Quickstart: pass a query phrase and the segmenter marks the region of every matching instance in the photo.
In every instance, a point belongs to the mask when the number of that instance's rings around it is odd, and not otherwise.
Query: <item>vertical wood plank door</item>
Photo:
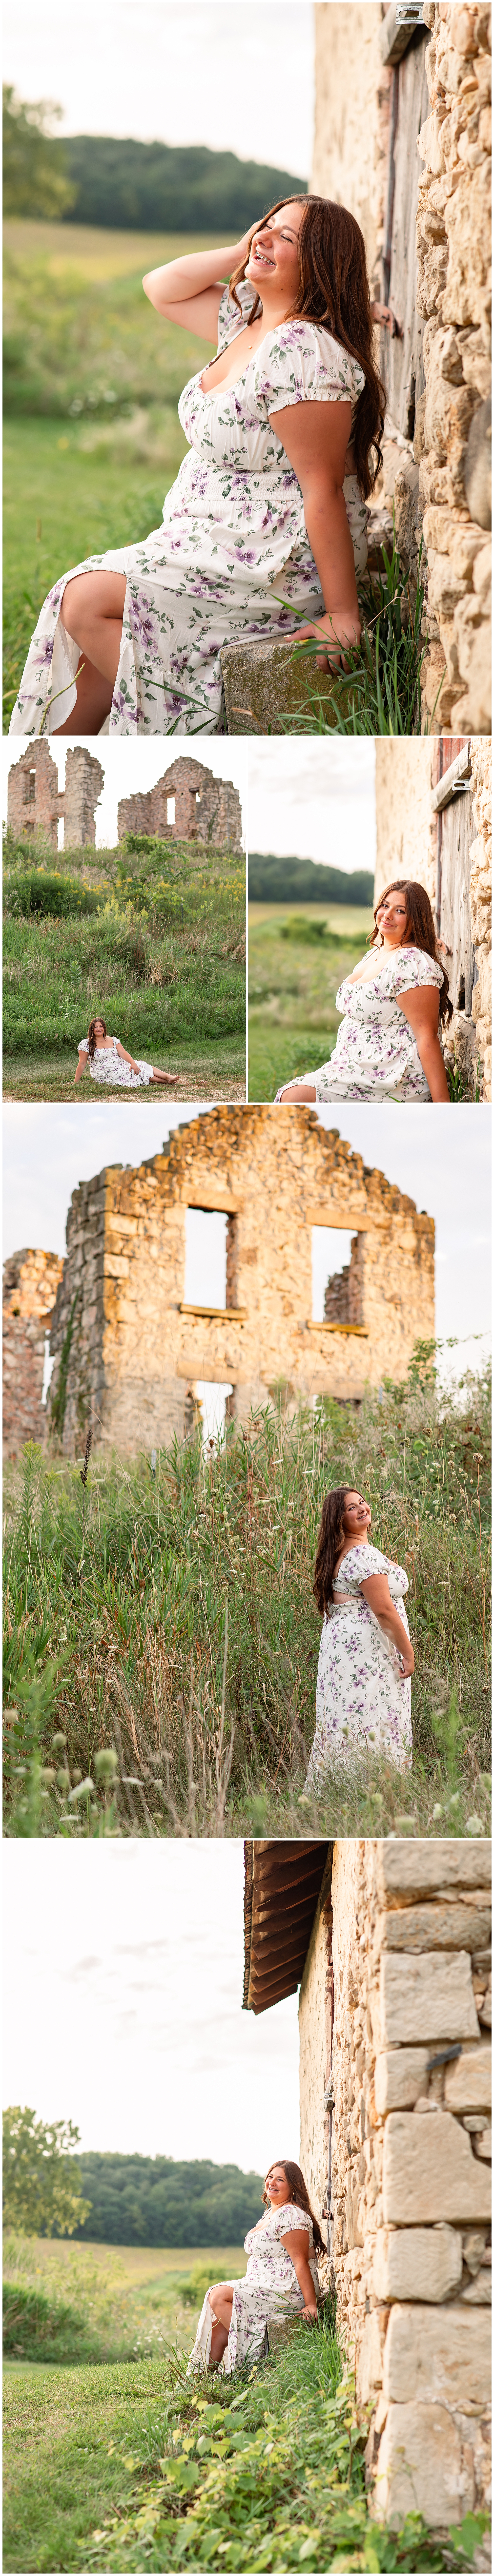
[[[450,998],[456,1008],[464,1011],[467,1018],[471,1018],[473,989],[478,979],[478,970],[474,955],[469,897],[470,883],[471,849],[475,834],[472,791],[468,789],[454,796],[442,815],[440,934],[447,946]]]
[[[430,110],[425,68],[426,29],[418,31],[393,73],[386,227],[383,255],[383,299],[389,302],[402,330],[403,339],[391,339],[387,331],[381,334],[381,365],[390,417],[406,438],[414,440],[416,402],[426,388],[422,356],[423,321],[416,313],[417,262],[416,257],[416,220],[419,182],[422,172],[417,146],[419,132]]]

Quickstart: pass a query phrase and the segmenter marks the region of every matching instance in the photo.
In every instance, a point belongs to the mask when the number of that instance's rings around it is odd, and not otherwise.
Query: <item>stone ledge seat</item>
[[[268,2321],[267,2330],[267,2340],[269,2353],[288,2343],[301,2321],[300,2313],[294,2315]],[[318,2300],[318,2322],[322,2318],[325,2308],[334,2306],[334,2293],[330,2290],[322,2293]]]

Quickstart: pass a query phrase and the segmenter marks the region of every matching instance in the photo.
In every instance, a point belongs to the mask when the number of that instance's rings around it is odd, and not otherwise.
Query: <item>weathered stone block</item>
[[[483,1899],[468,1901],[460,1899],[457,1904],[448,1900],[393,1909],[386,1916],[384,1934],[385,1947],[390,1951],[417,1952],[435,1949],[446,1951],[453,1949],[473,1951],[491,1942],[491,1909]]]
[[[481,2040],[476,2048],[464,2049],[459,2059],[445,2069],[445,2105],[453,2112],[490,2110],[491,2106],[491,2044]]]
[[[348,685],[340,675],[330,675],[318,666],[313,655],[294,659],[295,636],[280,642],[272,639],[226,645],[220,655],[223,677],[228,734],[233,735],[256,735],[279,734],[289,730],[290,717],[309,712],[309,694],[323,700],[325,726],[335,730],[337,719],[329,701],[335,691],[341,711],[348,711]]]
[[[376,2059],[374,2085],[376,2111],[381,2118],[393,2110],[413,2107],[419,2094],[427,2090],[427,2072],[429,2049],[403,2047],[380,2052]]]
[[[422,2040],[441,2041],[479,2037],[479,2030],[472,1986],[471,1958],[465,1951],[458,1951],[453,1956],[437,1953],[401,1958],[386,1952],[380,1960],[380,2000],[381,2032],[384,2046]]]
[[[475,2491],[472,2466],[466,2473],[459,2434],[446,2405],[390,2404],[380,2445],[374,2507],[375,2518],[398,2530],[407,2514],[419,2513],[430,2527],[448,2528],[473,2507]]]
[[[440,2224],[436,2226],[379,2230],[375,2242],[373,2285],[376,2298],[389,2301],[418,2300],[438,2304],[460,2283],[462,2274],[462,2235],[452,2227]]]
[[[487,2169],[478,2163],[473,2155],[469,2136],[451,2114],[438,2111],[425,2114],[396,2112],[390,2115],[385,2128],[383,2166],[383,2211],[385,2224],[401,2226],[448,2221],[457,2225],[490,2220],[490,2179]]]
[[[385,2306],[384,2310],[374,2309],[365,2319],[363,2330],[359,2340],[356,2365],[356,2392],[359,2407],[364,2408],[382,2386],[386,2331],[388,2323],[388,2310]]]
[[[486,1839],[438,1838],[419,1838],[409,1841],[404,1838],[384,1839],[377,1847],[376,1880],[380,1901],[385,1903],[393,1897],[438,1895],[442,1889],[490,1889],[492,1861],[490,1842]]]
[[[491,2351],[490,2320],[485,2314],[471,2315],[456,2304],[441,2312],[422,2306],[407,2304],[392,2306],[384,2350],[383,2393],[393,2403],[406,2403],[418,2400],[425,2403],[445,2402],[452,2408],[476,2407],[481,2411],[489,2404],[491,2388]]]

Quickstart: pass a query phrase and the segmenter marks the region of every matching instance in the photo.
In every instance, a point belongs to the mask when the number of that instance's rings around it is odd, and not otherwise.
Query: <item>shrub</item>
[[[7,877],[4,883],[4,913],[10,918],[40,916],[54,919],[67,917],[74,914],[97,914],[101,908],[102,897],[67,877],[41,870],[37,870],[29,874]]]

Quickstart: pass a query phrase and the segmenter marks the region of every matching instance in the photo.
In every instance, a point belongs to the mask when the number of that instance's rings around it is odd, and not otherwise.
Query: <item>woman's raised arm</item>
[[[251,236],[250,231],[238,242],[231,245],[184,255],[145,275],[143,279],[143,290],[155,308],[164,318],[175,321],[198,336],[217,342],[218,312],[224,285],[246,256]]]

